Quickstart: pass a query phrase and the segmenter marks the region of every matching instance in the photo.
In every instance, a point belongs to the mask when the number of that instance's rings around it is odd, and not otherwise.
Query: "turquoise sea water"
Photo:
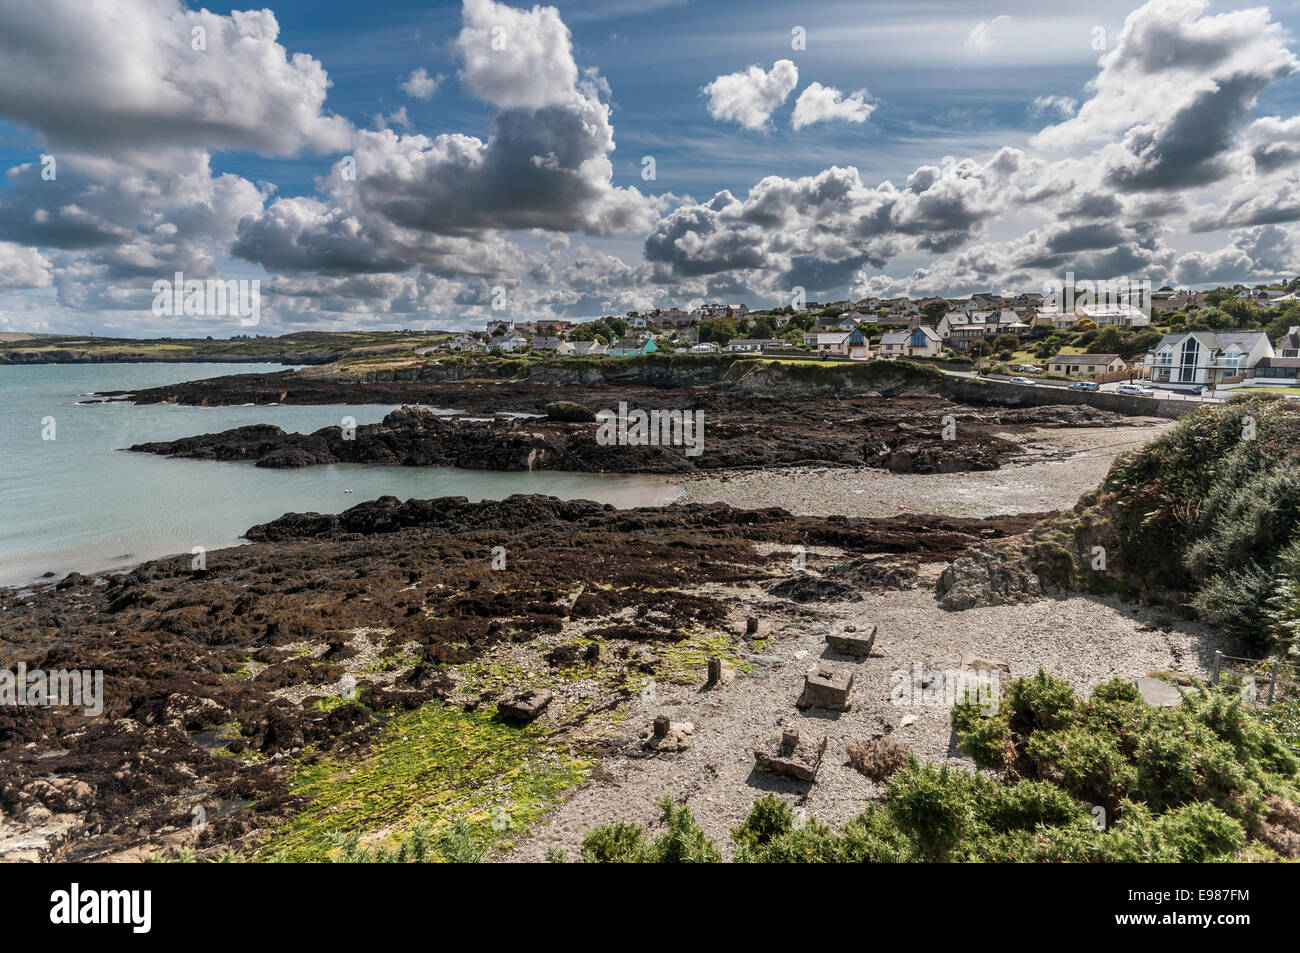
[[[419,497],[464,496],[474,499],[500,499],[515,493],[537,493],[631,506],[662,505],[677,496],[677,489],[663,477],[564,473],[506,473],[439,468],[404,468],[348,464],[291,470],[264,470],[248,464],[179,460],[122,452],[127,446],[266,422],[300,433],[340,424],[348,414],[360,424],[376,422],[394,407],[390,405],[196,407],[81,403],[88,393],[142,388],[228,374],[284,370],[276,365],[150,364],[0,366],[0,585],[21,585],[49,572],[120,570],[149,558],[236,545],[245,529],[291,511],[337,512],[377,496]],[[54,419],[54,440],[43,439],[50,416]],[[473,414],[474,407],[451,408]]]

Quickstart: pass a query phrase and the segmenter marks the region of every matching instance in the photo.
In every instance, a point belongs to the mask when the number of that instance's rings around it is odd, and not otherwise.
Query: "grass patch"
[[[367,755],[358,759],[325,759],[301,769],[292,784],[291,793],[308,799],[308,806],[273,833],[258,853],[261,860],[326,861],[339,852],[340,839],[359,838],[370,849],[393,848],[421,822],[425,831],[436,833],[460,821],[479,847],[508,846],[567,791],[587,778],[591,762],[540,741],[540,729],[517,726],[496,720],[491,706],[470,712],[451,705],[436,704],[396,716],[384,726]]]

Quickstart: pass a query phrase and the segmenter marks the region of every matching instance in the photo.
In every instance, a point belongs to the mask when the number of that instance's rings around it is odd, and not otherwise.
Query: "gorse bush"
[[[1300,764],[1271,727],[1230,698],[1189,694],[1179,708],[1146,707],[1131,682],[1117,680],[1098,686],[1087,700],[1073,694],[1065,682],[1042,674],[1010,682],[997,715],[985,718],[974,705],[953,708],[953,721],[959,743],[983,767],[1000,769],[1002,778],[919,762],[913,757],[884,784],[883,797],[837,831],[813,819],[801,820],[781,798],[770,794],[755,802],[747,818],[730,832],[737,862],[1089,861],[1162,862],[1266,859],[1300,854]],[[593,829],[582,844],[584,862],[712,861],[719,858],[683,805],[661,802],[667,832],[652,842],[637,825],[619,824]]]
[[[717,863],[721,857],[719,850],[705,835],[688,808],[666,797],[659,802],[666,833],[650,841],[638,825],[622,823],[596,828],[584,838],[580,858],[585,862],[626,863]]]
[[[1116,587],[1188,605],[1202,617],[1241,638],[1258,651],[1300,651],[1300,441],[1300,406],[1273,396],[1230,399],[1222,407],[1201,409],[1137,452],[1115,462],[1101,492],[1069,519],[1087,527],[1088,533],[1072,535],[1080,558],[1094,545],[1104,545],[1110,565],[1106,573],[1077,573],[1074,580],[1085,588]],[[1066,535],[1051,520],[1035,536]],[[1043,566],[1048,578],[1061,582],[1061,567]]]

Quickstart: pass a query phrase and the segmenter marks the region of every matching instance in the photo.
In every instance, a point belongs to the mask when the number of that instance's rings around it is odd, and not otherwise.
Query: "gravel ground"
[[[1121,428],[1036,428],[1028,438],[1009,436],[1026,442],[1022,459],[999,470],[944,474],[896,474],[881,470],[815,467],[730,473],[686,483],[677,503],[722,502],[745,508],[778,506],[800,515],[834,515],[878,517],[896,514],[901,506],[910,511],[974,518],[1023,512],[1038,512],[1072,507],[1083,493],[1099,485],[1117,454],[1140,447],[1172,425],[1171,421],[1152,421]]]
[[[747,614],[760,617],[762,641],[741,644],[740,672],[721,687],[686,686],[659,685],[654,698],[634,701],[628,720],[607,730],[601,739],[616,752],[524,842],[498,860],[537,861],[557,847],[575,859],[584,834],[594,826],[623,820],[658,829],[656,801],[667,794],[688,804],[707,833],[729,855],[729,831],[764,793],[775,790],[799,810],[838,827],[857,814],[880,790],[847,764],[846,744],[886,733],[928,761],[974,768],[955,746],[947,708],[891,704],[892,672],[914,666],[956,671],[965,653],[1006,663],[1012,677],[1033,675],[1040,667],[1084,691],[1113,677],[1135,678],[1160,669],[1207,677],[1215,649],[1233,650],[1226,637],[1194,622],[1174,621],[1165,632],[1153,624],[1156,613],[1108,598],[1069,596],[1016,605],[947,613],[936,604],[932,585],[942,566],[930,566],[917,590],[869,592],[861,601],[801,607],[773,598],[756,586],[725,591],[736,603],[733,631],[741,631]],[[1122,428],[1040,429],[1032,434],[1019,461],[998,471],[927,475],[821,468],[731,474],[685,484],[681,502],[723,502],[742,507],[780,506],[797,514],[883,516],[907,510],[973,517],[1068,508],[1101,481],[1116,455],[1141,445],[1171,426],[1166,420]],[[805,740],[827,735],[828,745],[815,784],[765,776],[754,769],[754,747],[774,743],[783,727],[796,727]],[[849,712],[801,711],[795,706],[807,669],[825,658],[856,672]],[[638,736],[659,713],[694,726],[691,747],[683,753],[645,756]],[[871,620],[881,627],[872,658],[854,661],[829,654],[824,636]]]
[[[737,603],[734,631],[741,631],[746,614],[758,615],[764,640],[742,654],[742,662],[755,666],[718,688],[660,685],[653,700],[636,700],[627,721],[607,734],[620,753],[605,758],[595,776],[554,812],[530,838],[501,859],[526,862],[544,859],[548,848],[561,848],[574,860],[584,834],[594,826],[621,820],[640,822],[652,832],[658,827],[656,800],[667,794],[688,804],[707,833],[727,853],[730,849],[729,831],[767,790],[781,793],[795,808],[838,827],[859,813],[879,788],[847,765],[846,744],[886,732],[928,761],[974,768],[956,749],[946,707],[896,706],[890,702],[891,673],[917,663],[928,668],[957,670],[964,653],[1008,663],[1012,677],[1032,675],[1041,667],[1084,690],[1113,677],[1135,678],[1160,669],[1207,677],[1215,648],[1231,649],[1223,638],[1199,624],[1175,621],[1167,632],[1150,625],[1156,614],[1109,598],[1072,597],[953,613],[938,608],[928,581],[917,590],[874,592],[861,601],[819,604],[814,610],[798,610],[755,587],[730,591]],[[805,740],[825,734],[829,741],[816,782],[811,785],[768,776],[754,770],[754,748],[776,740],[782,727],[796,727]],[[840,713],[795,708],[806,670],[822,658],[856,671],[851,711]],[[694,725],[693,745],[684,753],[642,756],[637,736],[659,713]],[[862,630],[867,619],[880,625],[872,658],[856,661],[832,655],[825,645],[825,634],[851,624]]]

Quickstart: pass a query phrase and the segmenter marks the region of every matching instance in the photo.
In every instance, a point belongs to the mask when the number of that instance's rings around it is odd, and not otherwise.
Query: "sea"
[[[223,375],[287,370],[274,364],[143,363],[0,366],[0,586],[21,586],[53,574],[124,571],[146,560],[203,549],[210,564],[211,551],[242,544],[246,529],[289,512],[336,512],[386,494],[409,499],[462,495],[472,500],[501,499],[517,493],[545,494],[567,499],[588,499],[621,507],[665,505],[681,493],[672,480],[654,475],[490,471],[341,464],[289,470],[258,469],[251,464],[168,459],[124,450],[137,443],[174,439],[253,424],[274,424],[287,431],[310,432],[354,418],[357,424],[376,423],[397,405],[238,406],[196,407],[167,404],[136,405],[126,401],[94,402],[94,393],[140,389]],[[474,416],[474,407],[432,408],[435,412]]]

